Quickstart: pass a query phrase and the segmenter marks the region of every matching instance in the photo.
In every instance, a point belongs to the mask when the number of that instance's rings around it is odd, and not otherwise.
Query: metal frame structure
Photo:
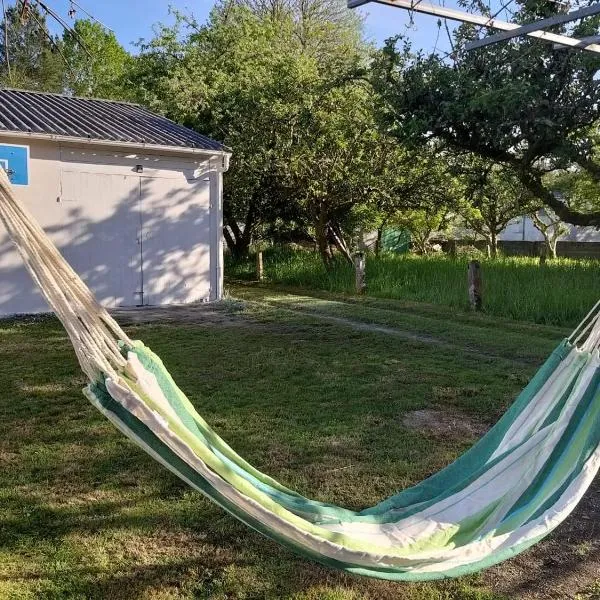
[[[518,28],[511,31],[505,31],[470,42],[465,45],[465,50],[470,50],[482,47],[523,35],[560,24],[595,15],[600,13],[600,2],[568,13],[560,14],[523,25]],[[591,43],[583,39],[578,41],[578,47],[584,48]]]
[[[591,52],[600,53],[600,45],[562,35],[541,31],[542,27],[547,27],[555,23],[539,25],[545,21],[570,15],[570,18],[558,22],[564,22],[581,18],[583,16],[571,16],[587,9],[582,9],[566,15],[561,15],[526,25],[525,26],[460,10],[437,5],[428,2],[416,0],[348,0],[348,8],[356,8],[372,1],[410,11],[431,15],[456,21],[470,23],[508,32],[507,38],[524,35],[536,38],[562,46],[577,48]],[[584,16],[600,13],[600,3],[587,7],[588,11]],[[488,43],[494,43],[501,40],[494,40]],[[484,42],[487,38],[478,41]]]

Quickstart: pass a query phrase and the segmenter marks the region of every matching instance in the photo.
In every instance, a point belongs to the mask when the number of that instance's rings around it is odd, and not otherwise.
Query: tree
[[[387,226],[401,226],[410,230],[420,253],[426,253],[430,235],[437,230],[443,229],[447,218],[454,212],[462,197],[462,190],[453,170],[451,158],[448,154],[434,152],[427,148],[411,151],[401,147],[392,139],[388,137],[388,147],[381,146],[380,151],[384,157],[392,157],[387,161],[388,169],[384,173],[375,175],[380,181],[385,175],[388,179],[381,187],[377,202],[378,221],[376,251],[379,252],[383,232]]]
[[[530,216],[534,225],[539,232],[544,236],[546,251],[552,259],[557,259],[557,244],[561,237],[569,233],[569,229],[551,210],[547,209],[532,212]]]
[[[64,62],[60,52],[61,40],[49,33],[46,23],[46,19],[37,6],[30,6],[24,14],[16,6],[6,9],[6,18],[0,25],[0,62],[0,85],[4,86],[42,91],[61,92],[63,87]]]
[[[358,184],[358,176],[368,157],[361,147],[376,148],[372,137],[379,133],[372,115],[373,100],[367,84],[359,78],[367,53],[354,19],[351,26],[308,19],[299,20],[289,11],[264,11],[241,1],[223,2],[214,9],[207,25],[200,25],[190,18],[178,14],[176,27],[160,29],[157,36],[143,47],[136,63],[134,76],[144,102],[177,120],[223,141],[235,151],[231,168],[225,179],[225,236],[230,249],[237,257],[246,254],[251,243],[279,219],[314,228],[325,262],[329,261],[329,241],[333,242],[348,257],[348,233],[368,212],[367,208],[358,209],[355,204],[368,205],[364,181]]]
[[[304,51],[318,58],[320,62],[328,63],[332,73],[336,68],[335,63],[339,62],[342,69],[346,63],[346,57],[338,51],[342,45],[350,43],[354,47],[362,45],[362,25],[360,17],[356,11],[349,10],[345,0],[228,0],[229,5],[244,6],[248,8],[255,14],[275,22],[283,20],[291,21],[294,25],[294,33]]]
[[[545,183],[545,174],[553,170],[577,165],[597,181],[600,177],[600,161],[595,151],[596,124],[600,116],[600,82],[597,76],[600,58],[590,53],[563,50],[527,37],[521,37],[472,52],[464,51],[464,42],[476,36],[474,26],[464,25],[457,29],[451,62],[440,56],[412,52],[409,44],[401,38],[389,42],[374,63],[374,82],[386,102],[385,125],[401,140],[415,144],[434,143],[446,148],[475,153],[486,160],[510,167],[523,186],[550,208],[563,220],[578,225],[600,225],[600,210],[585,211],[566,205],[555,196]],[[518,2],[517,22],[528,22],[564,9],[557,3],[544,0]],[[598,16],[574,26],[564,25],[554,29],[579,37],[598,33]]]
[[[545,185],[567,205],[578,210],[589,212],[596,210],[600,207],[600,182],[587,172],[579,168],[571,168],[571,169],[555,171],[546,176]]]
[[[402,153],[396,142],[382,135],[375,120],[376,101],[369,87],[351,80],[326,92],[317,101],[308,104],[302,114],[301,126],[303,133],[295,145],[291,169],[296,196],[312,224],[318,249],[326,266],[332,266],[332,244],[351,263],[357,235],[362,229],[375,228],[380,217],[380,208],[388,204],[394,188],[400,186]]]
[[[498,253],[498,236],[514,218],[534,212],[533,207],[539,207],[534,198],[515,175],[508,169],[492,164],[483,164],[476,159],[472,164],[472,169],[470,174],[465,175],[465,199],[459,206],[458,211],[467,227],[485,239],[489,256],[496,257]]]
[[[77,20],[73,27],[73,31],[65,31],[63,35],[63,43],[62,47],[67,67],[64,72],[65,79],[64,87],[76,95],[119,100],[126,99],[132,95],[126,81],[130,56],[117,40],[113,32],[106,30],[101,24],[87,20]]]
[[[274,23],[258,17],[246,8],[227,5],[214,10],[208,23],[202,26],[178,13],[175,27],[162,27],[155,38],[143,46],[136,63],[134,76],[142,102],[186,125],[222,141],[236,151],[225,180],[224,233],[229,249],[237,256],[246,256],[251,244],[260,233],[261,226],[289,212],[289,205],[284,201],[286,188],[285,146],[292,142],[294,127],[293,119],[298,106],[298,92],[305,74],[285,47],[293,41],[291,25],[276,27]]]
[[[434,209],[410,209],[401,213],[393,220],[392,224],[400,227],[409,231],[411,235],[411,240],[418,253],[422,255],[428,255],[431,249],[431,239],[434,233],[446,233],[451,223],[452,217],[452,213],[448,207],[442,206]]]
[[[554,171],[545,177],[545,185],[565,204],[570,207],[581,211],[590,212],[597,209],[600,204],[600,183],[587,172],[579,168],[571,168],[571,169]],[[531,216],[534,225],[544,237],[548,254],[552,258],[556,258],[557,252],[557,244],[561,237],[569,233],[569,229],[551,209],[547,208],[545,210]]]

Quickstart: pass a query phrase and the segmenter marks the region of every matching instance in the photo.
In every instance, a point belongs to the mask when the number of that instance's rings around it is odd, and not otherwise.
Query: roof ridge
[[[31,135],[59,135],[88,140],[99,140],[147,145],[151,144],[176,148],[193,148],[227,153],[225,145],[198,131],[177,122],[142,105],[118,100],[87,98],[56,93],[5,87],[0,87],[0,132],[11,132]]]
[[[23,93],[35,95],[42,95],[59,97],[85,101],[91,101],[107,103],[127,105],[137,107],[145,110],[149,110],[146,107],[139,103],[121,100],[116,100],[104,98],[80,96],[78,95],[69,95],[64,93],[25,89],[21,88],[16,88],[4,86],[0,86],[0,93],[5,91]]]

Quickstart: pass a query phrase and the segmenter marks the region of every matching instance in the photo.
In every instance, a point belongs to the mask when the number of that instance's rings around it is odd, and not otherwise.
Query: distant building
[[[528,216],[522,216],[512,221],[499,237],[500,241],[523,242],[544,242],[544,237],[534,225],[532,219]],[[570,233],[560,238],[560,242],[600,243],[600,231],[594,227],[581,227],[568,224],[564,224],[570,229]]]

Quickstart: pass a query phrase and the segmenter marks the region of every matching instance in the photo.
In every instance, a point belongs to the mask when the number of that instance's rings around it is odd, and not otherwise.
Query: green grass
[[[482,261],[484,289],[484,309],[487,314],[537,323],[565,326],[575,326],[596,302],[600,296],[600,262],[593,260],[576,260],[562,259],[540,266],[537,259],[521,257],[505,258]],[[367,261],[367,294],[374,297],[409,300],[447,306],[465,311],[468,307],[466,275],[468,258],[452,259],[443,256],[423,257],[386,255],[379,258],[369,257]],[[330,273],[326,271],[319,256],[312,252],[273,249],[265,253],[265,274],[269,282],[307,289],[346,293],[354,293],[354,277],[352,268],[340,259]],[[254,277],[253,262],[234,264],[230,260],[226,271],[231,278],[250,279]]]
[[[347,321],[396,327],[454,342],[455,350],[439,350],[431,345],[323,320],[318,315],[340,314],[341,303],[333,296],[301,300],[272,290],[241,287],[232,291],[247,302],[222,304],[218,318],[196,325],[147,325],[128,328],[131,335],[145,340],[160,356],[200,412],[246,458],[285,483],[313,497],[357,508],[367,506],[441,468],[473,443],[474,438],[407,429],[402,418],[408,411],[434,407],[490,425],[504,410],[562,334],[562,330],[477,317],[469,324],[445,309],[372,299],[347,304],[343,315]],[[486,574],[454,581],[417,585],[392,584],[337,573],[302,559],[253,532],[190,489],[119,434],[80,394],[84,382],[65,333],[53,319],[0,323],[0,598],[7,599],[243,599],[343,600],[374,599],[433,600],[501,600]],[[461,349],[481,349],[502,359],[486,359]],[[528,345],[527,356],[515,354],[525,339]]]

